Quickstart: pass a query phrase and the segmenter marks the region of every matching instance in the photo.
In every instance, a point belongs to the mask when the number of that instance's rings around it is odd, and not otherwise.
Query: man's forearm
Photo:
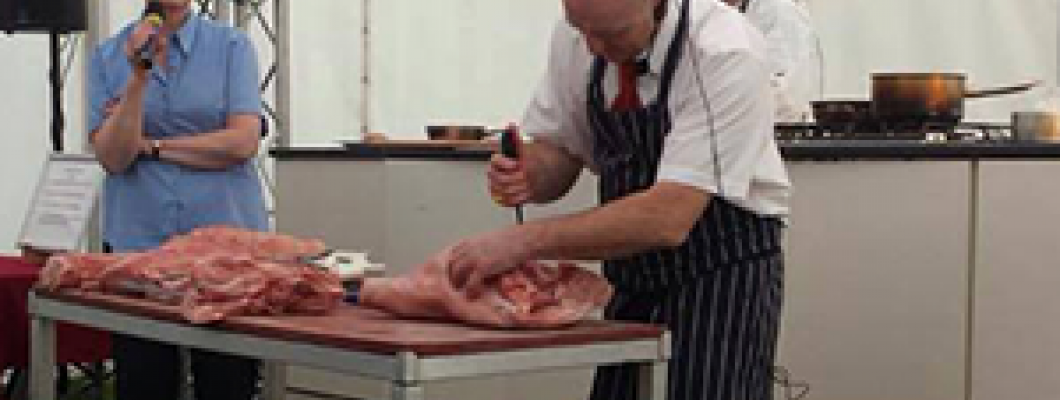
[[[566,195],[580,174],[582,167],[579,161],[559,147],[546,143],[527,144],[528,156],[533,159],[529,161],[540,169],[534,174],[532,202],[540,204],[552,202]]]
[[[678,246],[684,242],[709,201],[709,195],[690,189],[654,191],[650,189],[582,213],[546,219],[508,228],[518,230],[515,234],[525,239],[523,252],[526,259],[562,259],[603,260],[623,257],[656,249]]]

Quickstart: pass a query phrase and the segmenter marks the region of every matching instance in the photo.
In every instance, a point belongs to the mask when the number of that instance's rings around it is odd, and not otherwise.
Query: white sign
[[[81,242],[93,212],[104,175],[104,171],[92,155],[52,154],[46,163],[20,234],[19,244],[39,250],[63,252],[76,250]]]

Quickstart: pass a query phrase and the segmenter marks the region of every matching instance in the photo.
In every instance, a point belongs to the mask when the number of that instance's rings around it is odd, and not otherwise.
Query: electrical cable
[[[62,46],[63,51],[69,50],[65,64],[61,76],[62,77],[60,87],[65,87],[68,79],[70,75],[70,71],[74,60],[77,54],[77,46],[79,43],[81,35],[72,34],[67,37],[67,39]]]
[[[796,381],[791,378],[791,374],[789,370],[782,366],[775,366],[773,370],[773,381],[783,389],[783,398],[787,400],[800,400],[804,398],[810,393],[811,387],[809,383],[802,381]]]

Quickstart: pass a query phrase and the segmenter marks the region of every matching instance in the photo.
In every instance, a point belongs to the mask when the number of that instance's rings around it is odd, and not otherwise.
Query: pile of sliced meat
[[[594,310],[606,304],[612,293],[612,288],[604,278],[568,262],[530,262],[488,281],[484,293],[473,296],[453,285],[447,272],[445,256],[432,260],[408,274],[391,278],[367,278],[361,283],[360,304],[387,311],[400,317],[449,321],[459,321],[480,326],[510,328],[552,328],[568,326],[584,319]]]
[[[38,284],[49,291],[67,288],[140,296],[171,305],[180,305],[186,319],[194,323],[208,323],[233,315],[321,314],[340,305],[344,292],[341,281],[337,275],[301,261],[324,252],[325,244],[316,240],[304,240],[280,234],[249,231],[225,227],[207,227],[172,239],[158,249],[142,253],[104,254],[71,254],[50,258]]]
[[[157,249],[141,253],[104,254],[72,254],[52,257],[48,260],[38,285],[45,289],[56,291],[68,288],[142,297],[170,305],[179,305],[186,319],[194,323],[209,323],[234,315],[320,314],[336,308],[343,299],[344,291],[339,275],[303,262],[326,251],[323,243],[279,234],[254,232],[224,227],[208,227],[172,239]],[[486,289],[474,297],[454,286],[447,272],[447,252],[436,259],[430,260],[408,274],[390,278],[364,278],[359,296],[362,305],[382,309],[399,317],[461,322],[480,326],[510,328],[549,328],[567,326],[582,320],[609,300],[613,289],[602,277],[568,262],[530,262],[486,282]]]

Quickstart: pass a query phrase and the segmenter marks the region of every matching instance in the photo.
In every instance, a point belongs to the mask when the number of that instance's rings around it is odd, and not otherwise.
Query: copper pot
[[[872,99],[875,116],[886,123],[900,124],[909,123],[914,124],[944,126],[953,126],[960,122],[964,114],[964,99],[994,96],[1023,92],[1036,86],[1039,82],[1033,82],[984,90],[970,91],[966,89],[966,75],[959,73],[877,73],[872,75]]]

